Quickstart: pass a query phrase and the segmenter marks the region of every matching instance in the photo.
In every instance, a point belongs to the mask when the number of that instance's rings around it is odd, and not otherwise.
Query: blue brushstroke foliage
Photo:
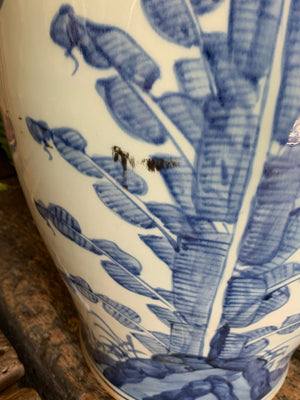
[[[266,75],[270,66],[274,50],[282,12],[283,0],[259,0],[239,1],[231,0],[230,8],[229,29],[229,36],[228,41],[229,47],[229,51],[237,68],[242,74],[251,79],[256,80]],[[271,36],[274,40],[269,40]]]
[[[169,242],[165,237],[153,235],[139,235],[139,236],[144,243],[153,251],[155,255],[167,264],[172,271],[175,254],[174,248],[171,246]]]
[[[190,0],[191,4],[193,7],[195,13],[200,15],[211,12],[224,2],[224,0]]]
[[[169,93],[156,100],[158,104],[171,121],[178,127],[183,134],[193,146],[196,150],[198,148],[205,122],[204,116],[202,110],[202,106],[203,100],[196,100],[183,94],[177,93]]]
[[[132,194],[142,195],[146,194],[148,190],[148,186],[145,180],[130,169],[124,170],[121,161],[115,160],[111,157],[106,157],[97,155],[89,156],[86,153],[87,140],[77,131],[71,128],[60,128],[50,129],[44,121],[35,121],[34,119],[27,117],[26,121],[28,129],[34,139],[40,144],[44,144],[44,148],[50,155],[48,148],[52,148],[49,144],[51,139],[56,149],[64,159],[81,173],[88,176],[102,179],[106,172],[113,180],[118,183]]]
[[[185,0],[141,0],[145,14],[152,27],[163,37],[169,41],[188,48],[194,45],[198,45],[199,41],[196,28],[191,15],[186,4]]]
[[[211,67],[218,93],[218,97],[221,103],[226,106],[232,108],[236,107],[245,108],[250,110],[254,107],[258,100],[258,86],[256,81],[241,74],[236,65],[232,62],[228,46],[228,39],[226,34],[217,32],[216,33],[203,34],[203,53],[206,57]]]
[[[124,288],[134,293],[155,299],[159,299],[157,295],[154,290],[150,290],[149,286],[145,284],[145,282],[140,279],[138,279],[136,275],[126,268],[119,265],[114,262],[108,261],[101,261],[101,264],[105,271],[119,284]]]
[[[256,139],[256,118],[245,109],[236,107],[230,108],[225,107],[217,98],[211,97],[205,102],[204,114],[207,119],[207,125],[202,134],[202,138],[198,150],[197,173],[193,183],[193,198],[197,212],[202,218],[231,223],[236,223],[238,215],[249,175],[249,167],[254,154],[254,147]]]
[[[281,326],[279,332],[278,330],[278,334],[283,335],[292,333],[298,329],[300,328],[300,314],[296,314],[294,315],[288,316]]]
[[[98,93],[104,100],[112,116],[124,131],[135,138],[154,144],[163,144],[166,140],[168,134],[166,129],[135,90],[128,83],[118,76],[115,76],[107,79],[101,79],[97,81],[95,86]]]
[[[288,142],[289,133],[295,121],[299,117],[300,111],[300,96],[298,88],[298,84],[300,77],[300,58],[298,49],[300,45],[300,29],[299,25],[300,9],[300,3],[296,0],[292,0],[289,12],[288,27],[287,27],[284,47],[281,73],[282,73],[280,89],[277,102],[276,110],[274,114],[273,131],[273,138],[283,145]]]
[[[62,207],[51,203],[47,206],[39,200],[35,202],[35,206],[42,217],[46,220],[49,225],[49,219],[57,230],[66,237],[85,249],[98,255],[105,255],[115,262],[119,264],[130,273],[134,275],[139,275],[142,269],[140,262],[130,254],[120,249],[118,245],[112,241],[101,239],[91,239],[82,234],[80,226],[77,220],[68,212]]]
[[[257,277],[246,276],[242,278],[231,278],[228,284],[223,309],[223,320],[231,326],[234,327],[244,327],[258,321],[272,312],[277,310],[287,303],[290,297],[289,289],[286,287],[281,288],[270,293],[265,280]],[[248,296],[244,296],[246,292]]]
[[[300,145],[294,146],[286,146],[280,154],[276,156],[269,156],[264,166],[264,171],[255,196],[250,214],[249,220],[242,239],[239,251],[239,261],[247,265],[259,265],[271,261],[278,251],[282,242],[282,238],[287,227],[289,218],[294,206],[294,202],[298,195],[300,182],[300,168],[299,157]]]
[[[167,154],[152,155],[151,158],[153,161],[163,159],[167,160],[170,159],[177,164],[172,168],[162,168],[160,172],[163,178],[170,193],[182,210],[183,213],[187,215],[196,215],[195,207],[193,201],[194,196],[193,193],[193,182],[194,174],[193,170],[183,157],[173,157]]]
[[[153,289],[140,278],[141,264],[110,241],[88,238],[83,235],[78,222],[63,207],[36,202],[36,207],[45,220],[78,245],[108,259],[100,263],[114,281],[131,292],[151,298],[156,304],[147,304],[148,309],[163,323],[170,328],[170,335],[150,331],[150,337],[140,326],[141,318],[135,311],[103,295],[94,293],[89,284],[79,277],[69,277],[69,282],[92,302],[102,302],[103,309],[128,329],[136,331],[130,334],[154,355],[149,359],[128,356],[120,361],[105,361],[104,375],[116,386],[141,382],[148,377],[160,380],[173,374],[207,369],[209,377],[182,384],[171,390],[144,397],[148,399],[194,399],[209,396],[221,400],[237,400],[235,381],[242,377],[248,382],[251,400],[259,400],[269,392],[280,371],[273,371],[263,356],[271,353],[268,335],[293,333],[300,325],[299,314],[287,317],[281,327],[269,326],[235,335],[230,328],[245,328],[284,306],[290,298],[289,282],[299,276],[299,265],[285,262],[300,245],[299,210],[294,209],[299,190],[299,145],[282,147],[278,155],[268,155],[261,180],[251,206],[249,219],[238,249],[238,261],[245,269],[238,268],[228,282],[220,325],[210,344],[210,355],[205,359],[201,357],[215,295],[224,276],[228,253],[233,239],[232,228],[237,221],[250,174],[262,116],[255,114],[264,77],[267,83],[261,100],[264,104],[278,31],[282,16],[283,0],[267,0],[231,1],[228,33],[203,33],[199,16],[223,4],[220,0],[141,0],[144,14],[156,32],[174,45],[200,48],[200,58],[180,59],[173,65],[180,92],[167,92],[156,98],[149,92],[160,75],[159,65],[127,33],[116,27],[95,23],[76,14],[70,5],[63,5],[53,19],[50,31],[51,39],[65,50],[65,55],[73,58],[78,67],[73,51],[77,47],[88,66],[100,69],[114,68],[112,77],[96,81],[96,90],[103,99],[111,115],[122,130],[134,138],[155,145],[163,144],[171,135],[149,106],[153,100],[196,150],[196,161],[190,164],[182,152],[173,168],[161,168],[160,173],[175,204],[141,203],[133,196],[147,193],[147,183],[140,177],[107,157],[86,155],[87,142],[80,133],[70,128],[50,129],[46,123],[27,118],[27,126],[33,138],[49,153],[50,140],[63,158],[81,173],[101,180],[93,185],[97,196],[107,207],[124,220],[142,229],[159,228],[161,236],[151,233],[138,236],[171,269],[173,290]],[[283,56],[282,76],[274,122],[273,139],[284,145],[290,140],[289,131],[299,110],[297,78],[300,70],[297,49],[300,30],[297,23],[300,11],[298,0],[292,0]],[[164,228],[177,237],[176,246],[165,233]],[[171,156],[156,154],[150,157],[154,162]],[[104,360],[102,352],[98,350],[97,357]],[[157,304],[164,298],[163,307]]]
[[[121,190],[110,182],[108,181],[100,181],[93,185],[95,191],[100,200],[115,213],[128,222],[136,226],[141,227],[147,229],[155,227],[155,224],[152,218],[133,202],[133,200],[129,197]]]
[[[96,293],[95,293],[87,282],[79,276],[69,275],[63,274],[64,278],[74,292],[79,291],[84,297],[93,303],[98,303],[99,299]]]
[[[105,157],[97,155],[91,156],[91,160],[110,175],[112,177],[122,186],[126,188],[130,193],[138,195],[142,195],[146,194],[148,190],[148,186],[146,181],[132,170],[127,168],[125,172],[121,162],[116,161],[111,157]]]
[[[190,98],[194,99],[199,100],[204,98],[211,93],[210,90],[210,86],[204,61],[203,57],[199,58],[191,59],[192,58],[181,59],[175,62],[174,69],[180,91],[187,95]]]
[[[72,50],[76,47],[80,50],[85,60],[90,66],[101,69],[106,69],[113,66],[125,80],[130,80],[145,90],[149,90],[160,74],[159,68],[149,55],[126,33],[118,28],[101,24],[97,24],[76,15],[72,6],[68,5],[63,5],[51,22],[50,35],[54,42],[65,49],[67,56],[72,56]]]

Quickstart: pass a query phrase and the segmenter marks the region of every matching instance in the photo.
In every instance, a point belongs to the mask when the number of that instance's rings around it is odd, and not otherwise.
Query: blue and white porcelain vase
[[[0,5],[1,81],[1,106],[18,174],[31,211],[50,252],[70,290],[83,322],[83,346],[88,362],[101,381],[116,398],[140,400],[271,400],[283,382],[291,355],[300,342],[299,284],[300,280],[300,119],[300,0],[74,0],[69,2],[30,0],[1,0]]]

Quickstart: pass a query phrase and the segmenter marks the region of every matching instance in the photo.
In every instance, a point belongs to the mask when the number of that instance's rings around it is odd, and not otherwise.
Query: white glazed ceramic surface
[[[190,399],[219,400],[248,400],[271,399],[282,383],[293,351],[299,343],[300,315],[299,311],[300,237],[299,191],[300,185],[299,136],[296,119],[300,113],[300,4],[298,0],[231,0],[75,0],[65,3],[59,0],[1,0],[0,4],[1,76],[0,97],[3,116],[17,171],[32,214],[58,268],[69,287],[83,322],[84,351],[92,368],[116,397],[153,400]]]

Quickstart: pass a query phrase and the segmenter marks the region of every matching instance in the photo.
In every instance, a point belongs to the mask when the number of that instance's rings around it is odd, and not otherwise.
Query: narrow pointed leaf
[[[271,288],[275,286],[280,285],[284,286],[286,281],[298,276],[300,279],[300,264],[294,263],[288,263],[288,264],[278,266],[278,267],[274,268],[268,272],[264,273],[262,276],[263,276],[266,282],[268,288]]]
[[[203,101],[193,99],[185,95],[174,93],[170,93],[156,100],[164,112],[183,134],[197,151],[201,137],[202,131],[204,128],[205,119],[202,110],[202,105]]]
[[[147,305],[151,312],[153,312],[159,320],[165,324],[165,325],[170,326],[171,323],[176,322],[182,322],[182,321],[176,313],[166,308],[150,304]]]
[[[272,325],[271,326],[267,326],[262,328],[260,328],[247,332],[246,334],[250,341],[267,336],[272,333],[278,329],[276,326]]]
[[[49,202],[48,209],[50,213],[52,222],[57,224],[61,223],[66,225],[70,227],[72,229],[79,233],[81,233],[81,229],[79,224],[78,222],[67,210],[60,206],[50,203]]]
[[[121,324],[129,329],[133,329],[138,331],[142,331],[139,325],[141,321],[140,317],[135,311],[128,307],[118,302],[113,300],[106,296],[98,293],[98,300],[102,301],[104,310]]]
[[[144,101],[135,90],[127,84],[124,80],[117,76],[108,79],[98,80],[95,87],[98,93],[104,100],[111,114],[120,127],[131,136],[136,138],[156,145],[165,143],[167,136],[167,132],[165,128]]]
[[[66,50],[66,56],[72,56],[72,51],[74,47],[78,47],[86,63],[93,67],[101,69],[106,69],[110,67],[114,67],[124,79],[133,81],[144,90],[149,90],[160,74],[159,68],[152,58],[126,33],[120,29],[112,26],[94,23],[75,14],[73,8],[69,5],[63,5],[53,19],[51,24],[50,33],[52,40]]]
[[[131,193],[139,195],[143,195],[147,193],[148,189],[147,183],[143,178],[138,175],[130,168],[123,169],[121,162],[114,161],[112,157],[105,157],[96,155],[91,157],[92,161],[104,170],[118,182],[121,186],[125,187]]]
[[[300,326],[300,314],[295,314],[286,318],[286,319],[281,326],[279,331],[278,332],[279,335],[289,334],[297,330]]]
[[[269,345],[269,341],[267,339],[263,338],[263,339],[258,340],[255,342],[248,345],[244,347],[241,353],[241,357],[246,357],[255,356],[263,351]]]
[[[155,225],[152,219],[140,208],[121,190],[108,181],[101,181],[94,185],[93,185],[97,195],[104,204],[123,219],[132,224],[146,229],[155,227]]]
[[[72,148],[73,150],[77,150],[83,152],[84,152],[87,145],[87,142],[85,138],[77,131],[73,129],[69,128],[65,127],[67,128],[60,128],[54,129],[52,130],[52,134],[54,139],[58,139],[68,147]]]
[[[142,0],[142,4],[145,14],[153,28],[157,31],[156,32],[169,41],[170,41],[185,47],[190,47],[198,44],[197,32],[192,18],[184,0]]]
[[[65,278],[67,282],[71,287],[74,291],[74,289],[81,293],[83,296],[93,303],[98,303],[99,299],[90,286],[84,279],[79,276],[69,275],[65,275]]]
[[[102,251],[87,238],[81,233],[81,229],[77,220],[61,206],[55,205],[51,203],[47,207],[43,205],[41,201],[34,201],[37,209],[41,215],[46,221],[50,220],[56,229],[63,235],[81,247],[96,254],[101,255]]]
[[[102,253],[107,255],[113,260],[122,265],[126,270],[135,275],[139,275],[142,269],[142,266],[138,260],[134,257],[128,253],[120,249],[116,243],[112,241],[101,239],[91,239],[91,241]]]
[[[170,244],[168,240],[165,237],[152,235],[139,235],[139,236],[146,245],[151,248],[151,249],[154,253],[154,254],[168,265],[171,270],[172,270],[175,253],[174,249]]]
[[[197,99],[201,99],[211,93],[210,88],[209,81],[207,75],[203,58],[198,58],[194,59],[182,59],[177,61],[174,66],[177,80],[180,88],[182,92],[188,95],[189,97]]]
[[[162,353],[166,352],[166,347],[161,343],[150,336],[145,336],[147,335],[137,333],[133,333],[133,335],[138,341],[142,343],[144,347],[148,349],[151,353],[156,354]]]
[[[108,261],[101,261],[101,263],[106,272],[119,284],[124,288],[134,293],[148,297],[154,299],[158,299],[157,295],[146,286],[143,281],[138,278],[134,275],[127,272],[127,270],[123,269],[118,265],[112,262]]]

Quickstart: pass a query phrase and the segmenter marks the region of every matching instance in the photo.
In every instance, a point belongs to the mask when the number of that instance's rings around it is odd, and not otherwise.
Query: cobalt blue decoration
[[[160,63],[144,50],[137,40],[118,27],[95,22],[76,14],[72,5],[63,4],[52,18],[49,37],[76,62],[74,74],[82,63],[97,70],[100,75],[89,89],[105,106],[118,130],[149,150],[148,158],[139,162],[115,145],[111,156],[90,154],[89,141],[76,129],[64,126],[54,128],[46,122],[27,116],[26,125],[36,145],[41,145],[49,156],[49,163],[59,156],[66,167],[81,174],[89,183],[95,200],[112,215],[133,230],[146,255],[151,254],[161,266],[164,284],[170,276],[169,286],[160,286],[159,276],[150,276],[157,285],[150,284],[141,259],[120,248],[117,241],[91,238],[82,231],[80,224],[68,210],[57,204],[35,200],[36,209],[55,235],[62,235],[74,245],[90,252],[103,277],[137,300],[137,310],[143,309],[159,326],[152,328],[142,313],[98,289],[97,284],[72,273],[63,273],[64,278],[72,290],[93,307],[87,307],[93,326],[86,334],[88,350],[98,371],[126,397],[138,400],[184,400],[188,399],[247,400],[269,399],[285,371],[288,363],[287,349],[277,345],[279,337],[285,337],[286,347],[291,346],[300,328],[300,314],[294,313],[270,324],[269,317],[285,309],[300,278],[300,264],[290,259],[300,247],[300,215],[298,202],[300,191],[299,130],[294,123],[300,112],[300,57],[297,53],[300,41],[300,2],[291,0],[286,7],[282,0],[229,1],[228,30],[204,32],[201,25],[202,15],[216,12],[225,2],[221,0],[140,0],[141,13],[158,38],[167,45],[194,52],[175,60],[172,71],[177,88],[157,94],[153,87],[164,77]],[[283,23],[287,14],[287,27],[283,45],[282,70],[276,98],[272,99],[274,116],[269,133],[265,131],[264,112],[269,106],[269,93],[279,30]],[[151,181],[133,171],[138,162],[158,177],[170,201],[151,201]],[[264,139],[267,147],[264,151],[257,147]],[[174,153],[164,151],[170,143]],[[247,200],[249,186],[252,198]],[[114,322],[111,327],[106,317]],[[121,326],[121,334],[115,329]]]

